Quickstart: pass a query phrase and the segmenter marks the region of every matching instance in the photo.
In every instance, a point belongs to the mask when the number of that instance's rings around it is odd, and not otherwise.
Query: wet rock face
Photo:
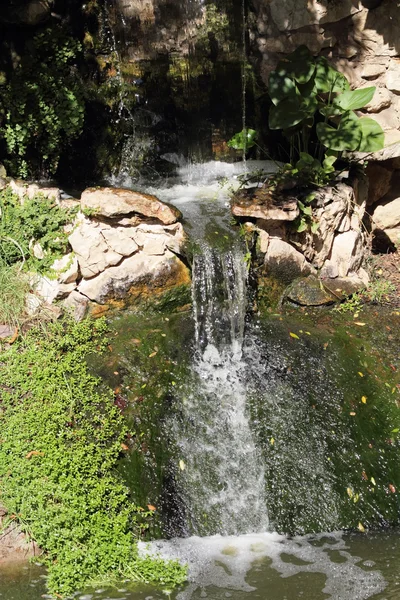
[[[36,26],[46,21],[50,17],[53,0],[3,0],[0,10],[0,21],[7,23],[26,26]]]

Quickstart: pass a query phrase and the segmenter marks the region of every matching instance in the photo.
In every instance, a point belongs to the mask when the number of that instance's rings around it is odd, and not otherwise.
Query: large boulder
[[[78,287],[78,291],[91,300],[99,304],[105,304],[109,301],[122,299],[129,295],[133,296],[142,295],[145,300],[149,296],[164,292],[170,288],[179,285],[190,283],[190,275],[188,269],[173,253],[167,250],[163,256],[147,255],[141,252],[125,259],[117,266],[111,267],[102,272],[98,276],[88,280],[83,279]]]
[[[400,226],[400,197],[399,197],[389,202],[378,206],[377,206],[373,214],[373,220],[376,228],[383,230],[393,229]]]
[[[271,275],[283,283],[287,284],[300,276],[305,276],[315,272],[315,269],[308,263],[303,254],[299,252],[292,246],[283,240],[275,238],[270,238],[266,252],[264,264],[266,268],[267,275]]]
[[[81,200],[81,209],[92,211],[96,216],[112,218],[128,215],[135,213],[151,219],[155,219],[166,225],[173,224],[181,218],[181,214],[178,209],[162,202],[154,196],[123,188],[117,188],[106,187],[102,188],[88,188],[82,193]]]
[[[311,2],[308,0],[271,0],[270,5],[272,19],[280,31],[284,31],[298,29],[310,25],[316,25],[324,23],[334,22],[342,19],[360,11],[352,0],[342,0],[339,2],[330,2],[325,0],[321,2]]]

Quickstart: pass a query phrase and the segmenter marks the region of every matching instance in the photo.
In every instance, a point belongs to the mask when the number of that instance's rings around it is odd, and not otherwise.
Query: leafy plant
[[[236,134],[227,142],[228,146],[236,150],[244,150],[245,152],[255,146],[257,137],[257,131],[253,129],[247,128]]]
[[[375,86],[352,91],[346,77],[331,66],[324,57],[314,58],[306,46],[302,46],[280,61],[275,71],[271,72],[269,80],[269,92],[272,102],[269,117],[269,127],[273,130],[281,129],[290,142],[290,161],[291,175],[296,175],[301,180],[316,185],[324,185],[328,182],[335,170],[333,165],[343,151],[376,152],[384,147],[384,133],[379,124],[369,117],[358,117],[354,111],[362,108],[370,102],[375,92]],[[317,143],[313,143],[312,136],[314,130],[317,138]]]
[[[41,559],[48,569],[47,585],[52,594],[69,595],[95,578],[127,578],[134,581],[153,581],[165,585],[181,583],[186,577],[186,570],[176,562],[139,556],[136,543],[151,521],[151,511],[136,505],[117,470],[117,464],[127,433],[125,421],[114,401],[112,391],[99,388],[99,380],[90,375],[85,360],[86,354],[101,351],[106,347],[106,326],[103,320],[78,323],[67,321],[50,324],[45,333],[39,328],[32,329],[3,354],[0,373],[1,409],[0,478],[1,502],[45,552]]]
[[[9,155],[8,166],[11,173],[24,177],[49,175],[55,172],[62,149],[82,131],[84,117],[84,103],[82,86],[73,65],[80,50],[79,42],[68,36],[61,27],[43,30],[27,43],[20,62],[6,85],[0,86],[0,133],[5,139]]]
[[[0,260],[5,264],[12,265],[24,259],[27,267],[42,273],[47,271],[54,261],[65,253],[68,245],[68,236],[62,227],[72,220],[75,211],[61,208],[54,201],[39,194],[30,199],[26,198],[22,204],[19,198],[9,187],[0,192]],[[39,244],[45,256],[40,260],[33,255],[33,247],[35,243]]]

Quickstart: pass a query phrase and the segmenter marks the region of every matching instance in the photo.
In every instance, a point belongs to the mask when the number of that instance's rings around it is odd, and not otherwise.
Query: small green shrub
[[[88,353],[100,351],[105,347],[105,322],[98,320],[78,324],[69,321],[50,324],[45,335],[41,329],[33,329],[2,354],[0,373],[0,479],[1,501],[45,552],[42,561],[48,568],[48,588],[52,594],[69,595],[95,578],[121,577],[137,581],[152,581],[167,585],[179,583],[185,579],[185,569],[177,563],[139,557],[136,542],[151,520],[151,512],[135,505],[131,500],[129,491],[117,472],[116,466],[126,434],[124,419],[115,405],[111,391],[99,391],[99,381],[89,374],[84,358]]]
[[[6,141],[9,157],[6,162],[10,173],[22,177],[48,176],[55,172],[62,149],[82,132],[85,108],[83,94],[83,88],[74,65],[80,49],[79,42],[67,35],[61,27],[54,27],[36,34],[33,40],[28,41],[19,64],[6,85],[0,86],[0,133]]]
[[[68,246],[68,236],[62,227],[72,220],[76,210],[66,210],[57,205],[54,201],[39,194],[31,199],[26,198],[22,205],[19,198],[9,187],[0,193],[0,261],[4,264],[12,265],[22,260],[26,260],[26,268],[43,273],[47,271],[56,258],[60,258],[66,251]],[[39,260],[34,256],[32,248],[35,242],[39,243],[44,253],[44,258]]]

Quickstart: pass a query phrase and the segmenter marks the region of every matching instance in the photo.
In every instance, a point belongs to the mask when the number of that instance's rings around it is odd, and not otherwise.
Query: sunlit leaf
[[[383,129],[377,121],[369,117],[363,117],[359,119],[358,124],[362,133],[361,141],[357,151],[364,152],[375,152],[384,148],[385,136]]]
[[[347,490],[346,489],[348,495],[350,499],[353,497],[353,492],[352,488],[348,487]]]
[[[361,532],[365,532],[365,529],[362,523],[360,522],[359,521],[357,528],[358,526],[358,530]]]
[[[376,482],[373,476],[372,478],[371,476],[370,480],[374,487],[375,485],[376,487]]]
[[[372,99],[376,90],[376,87],[366,87],[368,88],[363,88],[352,91],[350,90],[344,92],[337,97],[334,102],[334,105],[341,108],[344,111],[351,111],[360,109],[367,105]]]
[[[362,402],[362,403],[366,404],[367,402],[367,398],[366,396],[362,396],[361,400]]]
[[[296,339],[300,339],[299,336],[294,333],[290,332],[289,334],[292,338]]]
[[[181,459],[179,462],[179,467],[181,471],[184,471],[186,467],[186,466],[185,462]]]

